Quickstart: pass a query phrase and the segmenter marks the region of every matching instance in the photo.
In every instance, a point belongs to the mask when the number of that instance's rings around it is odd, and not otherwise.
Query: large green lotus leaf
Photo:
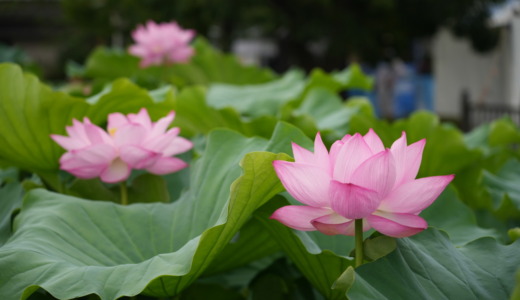
[[[79,118],[85,115],[88,109],[89,105],[79,98],[74,98],[62,93],[53,91],[48,87],[41,84],[35,76],[28,74],[24,75],[21,68],[12,64],[0,64],[0,145],[0,158],[13,166],[31,170],[54,170],[58,168],[58,159],[62,152],[61,148],[48,136],[52,133],[64,132],[64,127],[74,118]]]
[[[276,75],[272,71],[268,69],[255,66],[244,66],[235,56],[223,53],[211,46],[208,41],[203,38],[199,37],[194,42],[195,53],[189,64],[176,64],[172,66],[172,80],[181,84],[202,84],[206,85],[215,82],[234,84],[249,84],[266,82],[275,79]]]
[[[488,141],[491,146],[506,145],[516,144],[520,143],[520,132],[517,125],[509,118],[503,118],[490,123],[490,129]]]
[[[41,190],[32,191],[26,198],[21,212],[15,220],[14,235],[0,250],[0,295],[12,295],[13,299],[25,299],[40,286],[57,298],[68,299],[90,294],[97,294],[103,299],[113,299],[125,295],[131,296],[141,293],[157,296],[171,296],[179,293],[198,277],[211,263],[248,219],[254,210],[283,189],[272,168],[272,161],[276,159],[287,159],[288,155],[254,151],[289,152],[291,138],[297,140],[305,138],[299,130],[289,125],[279,124],[270,141],[259,138],[246,138],[235,132],[225,130],[215,131],[210,135],[207,147],[203,155],[192,167],[190,187],[176,202],[170,204],[158,203],[122,206],[109,202],[88,201]]]
[[[127,79],[118,79],[106,86],[104,90],[97,94],[87,99],[86,102],[90,104],[87,115],[93,123],[100,124],[106,121],[108,113],[113,112],[120,112],[124,114],[136,112],[142,107],[146,107],[152,119],[157,119],[164,116],[167,112],[173,109],[174,103],[173,96],[168,97],[164,95],[155,98],[151,95],[156,95],[158,92],[167,93],[173,89],[167,86],[160,90],[148,91],[136,85]]]
[[[343,70],[339,72],[333,74],[334,79],[341,83],[344,88],[349,89],[359,89],[363,90],[368,91],[372,90],[374,83],[373,77],[366,75],[362,70],[359,64],[353,63]]]
[[[160,69],[149,69],[147,74],[139,70],[139,58],[128,54],[122,50],[114,50],[103,47],[98,47],[90,54],[85,63],[85,75],[88,77],[95,78],[98,80],[111,81],[121,77],[129,77],[135,79],[140,83],[145,84],[150,84],[152,79],[160,76]]]
[[[510,299],[513,300],[519,300],[520,298],[520,268],[516,274],[516,284],[513,292]]]
[[[297,98],[301,94],[305,87],[305,83],[302,72],[298,71],[289,71],[280,79],[260,84],[241,86],[225,84],[215,84],[211,85],[207,93],[207,101],[209,106],[216,108],[232,107],[242,114],[247,116],[254,117],[265,115],[270,115],[275,116],[280,108],[286,103]]]
[[[23,189],[21,184],[15,181],[11,181],[13,182],[8,182],[4,185],[0,187],[0,246],[4,244],[11,235],[12,231],[11,224],[13,214],[16,210],[20,208],[22,203]],[[0,184],[2,184],[1,179]]]
[[[464,139],[465,142],[467,146],[471,149],[473,149],[481,147],[487,147],[488,145],[488,139],[490,131],[490,123],[486,123],[482,125],[465,134]]]
[[[520,187],[518,184],[520,180],[520,161],[517,159],[511,159],[498,171],[497,175],[485,170],[484,171],[483,182],[492,202],[490,204],[490,208],[498,214],[503,219],[513,218],[520,219]]]
[[[512,157],[519,157],[517,146],[520,141],[520,132],[515,124],[509,118],[503,118],[480,126],[464,136],[464,140],[467,146],[471,149],[477,149],[481,151],[483,155],[483,160],[479,163],[480,167],[490,171],[494,173],[498,171],[506,161]]]
[[[353,115],[358,115],[366,114],[367,110],[369,111],[367,117],[371,117],[370,104],[366,101],[355,101],[344,103],[340,97],[334,91],[323,88],[313,88],[307,93],[300,106],[293,111],[294,115],[307,115],[312,117],[315,121],[318,129],[322,134],[327,134],[326,139],[330,141],[340,139],[348,132],[350,121]]]
[[[208,269],[206,273],[211,274],[220,272],[244,265],[255,260],[280,250],[280,247],[265,228],[261,222],[255,219],[251,219],[237,234]],[[295,133],[291,126],[278,127],[278,135],[288,135],[292,142],[311,147],[312,143],[302,132]],[[288,144],[284,144],[285,140],[272,139],[272,148],[283,149],[283,152],[289,153],[292,151]]]
[[[514,224],[507,224],[507,219],[513,218],[511,221],[518,218],[518,210],[513,203],[509,194],[514,196],[516,187],[511,179],[501,178],[496,175],[497,171],[488,171],[490,165],[495,159],[491,158],[491,160],[477,161],[472,166],[457,173],[453,183],[457,188],[461,200],[467,205],[473,209],[480,225],[487,228],[493,228],[498,235],[497,237],[502,241],[508,241],[507,230]],[[490,169],[498,168],[496,165]],[[511,158],[506,156],[506,159]]]
[[[506,214],[513,213],[518,209],[509,206],[513,204],[509,196],[504,197],[507,192],[511,191],[514,199],[515,184],[513,184],[514,172],[510,167],[505,167],[506,163],[510,164],[514,158],[518,159],[517,145],[519,133],[515,125],[508,119],[500,119],[490,123],[482,125],[465,135],[465,142],[470,149],[474,149],[482,153],[482,158],[476,161],[470,166],[458,172],[454,182],[460,192],[460,196],[463,201],[475,209],[482,211],[493,212],[502,211]],[[506,173],[513,173],[511,179],[503,178],[501,169],[511,169],[512,172],[507,171]]]
[[[353,286],[348,292],[349,299],[468,299],[508,299],[513,289],[515,281],[514,275],[520,263],[520,240],[508,246],[499,244],[494,238],[482,238],[458,248],[453,245],[446,234],[435,229],[431,228],[423,232],[409,238],[398,239],[396,251],[376,261],[357,268]]]
[[[334,93],[339,92],[344,87],[342,83],[337,80],[331,75],[322,70],[317,68],[318,69],[313,69],[311,73],[309,74],[305,89],[306,92],[318,87],[323,88],[329,90]]]
[[[121,77],[127,77],[146,87],[155,87],[162,81],[172,81],[179,85],[201,84],[205,85],[215,82],[242,84],[265,82],[274,79],[274,75],[271,71],[252,66],[244,66],[233,56],[223,54],[213,48],[204,38],[197,38],[194,43],[195,53],[189,63],[177,64],[167,67],[152,66],[145,68],[139,68],[139,58],[131,55],[124,51],[99,47],[88,58],[86,64],[86,76],[106,83]]]
[[[250,263],[265,257],[270,256],[280,251],[279,245],[271,237],[268,231],[266,231],[261,223],[255,219],[250,219],[240,230],[212,263],[210,267],[205,271],[205,275],[209,275],[225,271],[244,266]]]
[[[266,137],[270,136],[278,120],[273,116],[261,116],[257,118],[247,120],[241,117],[235,109],[230,107],[226,108],[218,109],[209,106],[206,101],[206,89],[200,86],[183,88],[175,101],[176,118],[174,122],[175,125],[181,127],[184,134],[194,135],[198,133],[206,134],[215,128],[227,128],[235,130],[249,136],[256,135]]]
[[[428,222],[429,226],[444,230],[449,235],[452,242],[456,245],[462,245],[482,237],[490,236],[491,237],[499,237],[496,231],[479,227],[477,223],[476,217],[472,209],[471,209],[459,199],[459,192],[450,184],[443,193],[426,209],[420,215]]]
[[[353,266],[353,260],[347,257],[354,246],[354,241],[353,237],[341,236],[327,236],[317,232],[306,232],[296,231],[289,228],[274,220],[270,220],[269,217],[277,208],[289,203],[281,197],[275,200],[272,200],[261,208],[255,213],[255,217],[261,222],[270,233],[273,239],[277,241],[284,252],[295,264],[302,273],[316,289],[322,293],[328,299],[345,299],[345,289],[332,289],[334,283],[349,266]]]
[[[90,117],[94,123],[100,124],[106,121],[106,117],[109,113],[118,111],[123,113],[136,112],[142,107],[150,108],[153,117],[158,117],[166,114],[165,110],[172,108],[171,100],[155,101],[146,91],[125,79],[117,80],[98,96],[91,98],[88,102],[81,98],[75,98],[60,92],[52,91],[48,86],[41,84],[37,78],[29,74],[24,74],[18,66],[10,64],[0,64],[0,139],[2,146],[0,150],[0,160],[4,161],[10,165],[40,173],[57,171],[59,157],[65,151],[50,138],[50,134],[65,134],[65,127],[71,124],[73,119],[80,119],[85,116]]]

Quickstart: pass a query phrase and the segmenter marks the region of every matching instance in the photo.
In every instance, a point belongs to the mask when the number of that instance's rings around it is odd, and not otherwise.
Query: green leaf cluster
[[[201,39],[195,42],[198,53],[191,64],[170,67],[165,74],[159,69],[139,69],[135,58],[106,49],[97,49],[86,64],[85,75],[104,85],[93,94],[85,96],[54,90],[14,64],[0,64],[0,295],[2,299],[116,299],[124,296],[139,299],[174,297],[178,299],[418,299],[486,299],[515,297],[519,289],[516,277],[519,265],[520,190],[519,129],[511,120],[501,119],[466,133],[429,112],[417,112],[407,118],[389,122],[377,118],[368,100],[363,98],[342,99],[340,93],[347,89],[370,90],[373,81],[356,66],[332,74],[316,69],[308,75],[296,70],[277,76],[266,70],[243,67],[232,57],[215,52]],[[393,239],[372,231],[365,233],[364,265],[354,270],[352,256],[354,239],[347,236],[326,236],[318,232],[297,232],[269,218],[274,210],[295,201],[285,192],[271,165],[274,160],[292,160],[291,141],[312,150],[312,140],[318,130],[328,144],[348,133],[365,133],[373,127],[388,148],[405,131],[409,143],[427,139],[419,177],[455,174],[455,180],[422,215],[431,227],[411,238]],[[79,180],[59,170],[58,160],[63,150],[49,138],[50,134],[65,134],[65,127],[75,119],[90,118],[94,124],[105,125],[108,114],[137,112],[141,107],[146,107],[155,121],[173,109],[177,114],[173,125],[181,128],[181,134],[194,142],[194,149],[182,157],[191,167],[178,173],[162,176],[134,172],[129,181],[130,206],[118,205],[119,192],[116,186],[105,184],[96,179]]]

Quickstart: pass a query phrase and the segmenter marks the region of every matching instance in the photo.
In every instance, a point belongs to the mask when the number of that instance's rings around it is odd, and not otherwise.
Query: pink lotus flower
[[[319,134],[315,138],[314,153],[307,150],[293,143],[295,162],[273,161],[275,170],[286,190],[297,200],[306,205],[291,205],[282,207],[275,211],[271,217],[294,229],[305,231],[317,230],[328,235],[354,235],[354,219],[363,219],[364,231],[373,228],[383,234],[394,237],[404,237],[413,235],[427,228],[427,222],[417,215],[432,203],[452,180],[454,175],[437,176],[415,179],[420,166],[425,139],[407,146],[406,135],[404,131],[400,138],[394,142],[390,149],[385,149],[381,140],[371,128],[365,136],[359,134],[347,135],[333,144],[329,153],[323,143]]]
[[[180,129],[176,127],[166,131],[169,125],[173,120],[175,115],[173,111],[153,124],[145,108],[143,108],[136,114],[129,114],[127,117],[120,113],[114,113],[108,116],[108,131],[113,137],[115,145],[118,147],[121,159],[135,169],[145,169],[151,173],[160,175],[175,172],[187,167],[187,163],[178,158],[172,156],[185,152],[193,147],[192,142],[188,140],[178,136]]]
[[[139,25],[137,29],[133,31],[132,35],[136,43],[129,48],[130,53],[141,58],[140,67],[146,67],[152,65],[158,65],[174,63],[184,63],[188,61],[194,53],[194,49],[188,44],[196,33],[192,30],[184,30],[175,22],[158,24],[152,21],[148,21],[146,26]]]
[[[165,117],[154,123],[150,119],[147,112],[144,108],[137,114],[131,114],[127,117],[119,113],[109,114],[109,133],[91,123],[89,119],[85,117],[83,123],[73,119],[73,126],[65,127],[69,136],[51,135],[52,139],[68,151],[60,159],[60,168],[80,178],[87,179],[99,177],[104,182],[113,183],[126,180],[129,176],[132,169],[145,169],[151,173],[161,175],[177,171],[188,166],[185,162],[172,156],[186,151],[192,148],[192,142],[178,136],[179,128],[173,128],[166,131],[174,116],[173,111]]]
[[[128,165],[119,158],[118,150],[110,136],[101,128],[91,123],[88,118],[84,118],[83,123],[73,119],[73,126],[67,126],[66,130],[69,136],[51,135],[51,138],[68,151],[60,159],[60,168],[80,178],[87,179],[99,177],[105,182],[118,182],[124,180],[130,175],[131,169]]]

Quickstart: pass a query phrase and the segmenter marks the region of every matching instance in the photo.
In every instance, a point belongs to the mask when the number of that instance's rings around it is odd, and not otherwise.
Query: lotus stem
[[[126,181],[124,181],[120,183],[120,191],[121,201],[121,205],[127,205],[128,203],[128,193],[127,188]]]
[[[363,219],[355,219],[355,266],[356,268],[363,264]]]

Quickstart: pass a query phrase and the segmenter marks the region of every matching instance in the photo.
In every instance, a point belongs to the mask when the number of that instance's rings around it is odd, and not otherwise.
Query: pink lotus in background
[[[192,143],[188,140],[178,136],[179,128],[167,129],[174,117],[174,112],[170,113],[165,117],[154,123],[150,119],[147,111],[143,107],[138,114],[130,114],[126,116],[120,113],[113,113],[108,116],[109,122],[109,133],[91,123],[89,119],[85,118],[83,123],[73,119],[73,126],[65,127],[69,136],[51,135],[52,139],[68,151],[60,159],[60,168],[80,178],[87,179],[99,177],[104,182],[113,183],[126,180],[129,176],[132,169],[145,169],[151,173],[161,175],[170,173],[186,168],[188,164],[178,158],[171,156],[187,151],[192,148]]]
[[[175,63],[184,63],[188,61],[194,53],[194,49],[189,44],[196,33],[192,30],[183,30],[176,22],[164,23],[156,23],[152,21],[148,21],[145,27],[141,25],[131,33],[136,43],[129,48],[130,53],[141,58],[140,67],[146,67],[152,65],[159,65]]]
[[[282,207],[275,211],[271,217],[292,228],[304,231],[318,230],[326,235],[354,235],[354,219],[363,219],[363,231],[373,228],[383,234],[394,237],[404,237],[413,235],[427,228],[427,222],[417,215],[432,203],[452,180],[454,175],[437,176],[415,179],[421,163],[425,140],[408,145],[405,132],[388,150],[374,131],[370,129],[366,135],[347,135],[333,144],[329,153],[323,143],[319,134],[315,138],[314,153],[293,143],[293,150],[295,162],[273,161],[275,170],[285,188],[293,197],[304,205],[291,205]]]

